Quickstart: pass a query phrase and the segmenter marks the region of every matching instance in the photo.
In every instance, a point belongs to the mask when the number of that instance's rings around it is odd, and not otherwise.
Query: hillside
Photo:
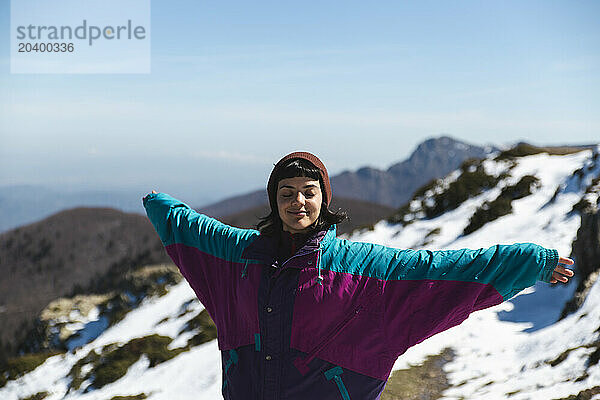
[[[100,285],[99,278],[106,279],[106,275],[110,270],[114,274],[126,273],[131,267],[144,263],[156,263],[168,260],[154,229],[146,217],[138,214],[130,214],[107,208],[77,208],[58,213],[38,222],[0,234],[0,324],[0,340],[14,350],[31,327],[33,319],[50,301],[77,291],[90,290]]]
[[[586,264],[599,250],[596,242],[584,240],[590,231],[582,225],[582,216],[596,222],[600,188],[600,158],[597,151],[562,151],[560,156],[551,150],[522,145],[509,151],[493,155],[481,161],[469,161],[449,175],[418,190],[408,204],[386,220],[348,235],[351,240],[374,242],[400,248],[451,249],[487,247],[499,243],[532,242],[558,249],[561,255],[576,257],[578,279],[580,263],[587,272],[585,292],[579,291],[582,300],[561,317],[566,302],[573,297],[578,285],[577,279],[567,286],[540,283],[501,305],[475,313],[462,324],[413,347],[398,359],[383,398],[409,400],[426,398],[461,399],[591,399],[600,396],[600,287],[594,266]],[[59,330],[48,329],[47,334],[55,343],[51,349],[59,354],[45,353],[9,360],[0,379],[0,398],[9,400],[26,398],[65,399],[114,399],[126,395],[152,399],[220,399],[221,379],[220,354],[217,347],[214,328],[187,283],[178,281],[169,266],[139,265],[112,288],[89,299],[71,298],[46,306],[45,325]],[[128,306],[115,314],[114,308],[104,306],[109,291],[111,299],[122,298]],[[572,252],[575,241],[588,244]]]
[[[599,394],[600,368],[597,364],[600,353],[600,283],[596,280],[600,266],[595,263],[596,273],[588,283],[585,303],[579,308],[573,307],[570,314],[559,322],[565,303],[572,297],[580,277],[580,263],[584,269],[590,269],[580,253],[577,258],[572,251],[573,242],[590,233],[581,229],[580,205],[582,198],[597,206],[600,192],[600,159],[598,152],[586,151],[565,155],[551,155],[533,147],[521,146],[481,162],[467,163],[447,177],[419,190],[410,202],[388,221],[380,221],[372,231],[365,230],[352,236],[353,240],[373,242],[403,248],[446,249],[476,248],[520,242],[533,242],[559,250],[560,255],[576,257],[576,279],[566,286],[551,285],[540,282],[517,297],[492,309],[475,313],[467,321],[412,348],[398,359],[395,368],[402,370],[443,352],[447,348],[453,349],[456,356],[444,366],[450,387],[443,392],[443,399],[562,399],[588,390]],[[597,253],[599,248],[588,248],[586,255]]]

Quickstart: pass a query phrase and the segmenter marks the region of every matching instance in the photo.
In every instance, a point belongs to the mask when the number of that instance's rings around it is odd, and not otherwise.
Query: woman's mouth
[[[307,212],[305,211],[287,211],[291,214],[297,216],[306,216],[307,214]]]

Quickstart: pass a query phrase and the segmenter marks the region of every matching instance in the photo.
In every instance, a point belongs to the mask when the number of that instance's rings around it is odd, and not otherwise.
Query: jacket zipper
[[[291,260],[295,258],[305,256],[314,253],[318,251],[318,249],[312,251],[294,255],[286,260],[280,267],[275,271],[272,277],[273,278],[277,277],[283,269],[284,266]]]
[[[312,254],[318,251],[318,249],[314,250],[312,250],[310,251],[297,254],[294,255],[289,258],[282,264],[280,268],[284,268],[282,267],[288,262],[294,258],[295,258],[307,255]]]

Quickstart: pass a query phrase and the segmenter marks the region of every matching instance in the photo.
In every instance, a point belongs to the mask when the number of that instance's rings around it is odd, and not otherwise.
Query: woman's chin
[[[310,224],[306,223],[295,223],[291,224],[286,224],[286,227],[283,229],[294,233],[299,233],[307,230],[310,226]]]

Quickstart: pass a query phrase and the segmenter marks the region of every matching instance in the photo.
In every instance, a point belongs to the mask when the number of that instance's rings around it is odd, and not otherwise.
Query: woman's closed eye
[[[313,192],[308,192],[304,194],[304,197],[309,198],[311,198],[315,196],[316,194]],[[294,196],[291,194],[282,194],[281,197],[286,198],[290,198]]]

